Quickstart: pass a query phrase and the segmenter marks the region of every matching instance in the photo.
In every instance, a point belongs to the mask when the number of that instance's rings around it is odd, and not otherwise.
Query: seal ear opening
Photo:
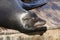
[[[29,10],[40,7],[45,6],[43,5],[47,4],[47,1],[45,0],[41,1],[43,0],[35,0],[28,2],[30,1],[27,2],[23,0],[21,0],[22,4],[22,6],[25,10]]]

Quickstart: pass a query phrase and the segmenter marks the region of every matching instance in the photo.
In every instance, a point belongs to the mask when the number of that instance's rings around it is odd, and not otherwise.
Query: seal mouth
[[[34,24],[35,27],[40,28],[46,24],[43,22],[38,22]]]

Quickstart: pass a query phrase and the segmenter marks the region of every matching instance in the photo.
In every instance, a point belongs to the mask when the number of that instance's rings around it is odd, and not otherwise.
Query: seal
[[[28,11],[23,8],[20,3],[17,2],[17,0],[0,0],[0,26],[2,26],[6,28],[18,30],[23,33],[30,34],[28,33],[39,32],[44,31],[45,32],[46,31],[46,27],[43,27],[44,24],[46,24],[46,21],[38,17],[37,14],[36,14],[33,12]]]

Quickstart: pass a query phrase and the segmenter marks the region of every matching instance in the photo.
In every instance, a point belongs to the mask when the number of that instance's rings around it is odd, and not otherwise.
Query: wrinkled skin
[[[23,33],[30,34],[28,33],[39,32],[43,32],[41,31],[45,32],[47,29],[48,28],[42,26],[45,24],[47,24],[45,23],[47,22],[37,16],[35,13],[27,11],[25,9],[24,10],[22,6],[18,4],[19,3],[15,1],[17,0],[0,0],[0,26],[2,26],[6,28],[18,30]]]
[[[46,21],[45,21],[37,16],[38,15],[33,12],[28,12],[31,14],[28,14],[22,18],[23,22],[24,25],[25,23],[25,27],[29,30],[29,29],[32,30],[39,27],[37,26],[41,26],[40,27],[44,25],[45,23],[46,25]]]
[[[46,21],[38,17],[37,14],[36,14],[33,12],[29,12],[30,14],[25,15],[22,19],[23,23],[22,21],[23,25],[23,26],[26,31],[25,32],[25,33],[30,34],[30,33],[35,34],[33,33],[41,32],[40,36],[41,35],[45,32],[46,32],[47,28],[44,26],[46,23]],[[28,30],[26,30],[26,29],[27,29]]]

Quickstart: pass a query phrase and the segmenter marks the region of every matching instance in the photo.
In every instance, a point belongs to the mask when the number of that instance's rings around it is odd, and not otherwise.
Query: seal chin
[[[36,22],[38,23],[34,23],[34,25],[25,24],[24,28],[27,30],[32,30],[39,29],[45,26],[44,25],[43,23]]]
[[[25,29],[28,30],[35,30],[36,28],[35,27],[25,26]]]

